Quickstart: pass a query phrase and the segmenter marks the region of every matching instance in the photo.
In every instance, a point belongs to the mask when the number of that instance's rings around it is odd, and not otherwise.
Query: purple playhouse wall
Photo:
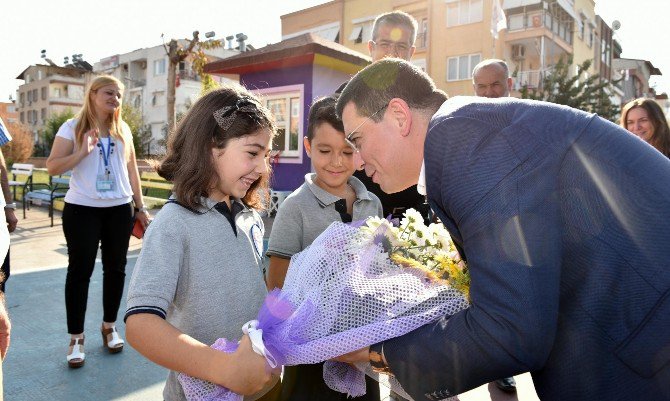
[[[307,117],[312,99],[312,64],[307,64],[300,66],[274,70],[245,74],[240,75],[240,83],[247,88],[252,90],[293,85],[304,85],[304,89],[303,108],[304,112],[303,125],[303,133],[306,133],[307,127]],[[311,170],[310,161],[303,148],[303,162],[300,164],[276,163],[273,167],[273,176],[271,180],[271,186],[274,190],[289,191],[297,189],[304,181],[304,175]]]

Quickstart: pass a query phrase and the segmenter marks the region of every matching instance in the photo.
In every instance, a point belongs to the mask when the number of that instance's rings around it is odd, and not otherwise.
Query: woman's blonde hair
[[[96,92],[102,87],[114,84],[118,86],[121,93],[123,93],[125,87],[121,81],[114,77],[109,75],[102,75],[93,79],[86,91],[85,95],[84,104],[77,116],[78,121],[75,130],[75,143],[81,147],[84,134],[88,131],[97,127],[97,118],[91,98],[91,94]],[[132,150],[132,138],[126,138],[122,125],[123,121],[121,117],[121,104],[110,117],[110,135],[119,140],[124,144],[126,161]]]

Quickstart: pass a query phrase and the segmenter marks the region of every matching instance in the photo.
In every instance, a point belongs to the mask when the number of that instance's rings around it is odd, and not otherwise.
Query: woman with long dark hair
[[[653,99],[639,98],[629,102],[623,107],[621,115],[620,125],[650,144],[670,159],[670,129],[665,116],[660,106]]]

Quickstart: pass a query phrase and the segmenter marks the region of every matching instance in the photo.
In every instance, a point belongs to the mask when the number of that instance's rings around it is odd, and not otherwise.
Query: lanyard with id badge
[[[102,156],[104,164],[104,169],[103,173],[97,175],[96,184],[96,190],[99,192],[115,191],[116,184],[114,176],[111,172],[110,157],[113,153],[113,149],[115,144],[112,140],[111,136],[108,136],[106,149],[104,143],[103,138],[101,138],[97,145],[100,149],[100,155]]]

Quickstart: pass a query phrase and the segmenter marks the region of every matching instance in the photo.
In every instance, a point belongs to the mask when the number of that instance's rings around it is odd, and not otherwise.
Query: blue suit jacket
[[[393,372],[414,400],[439,399],[466,391],[494,379],[530,371],[541,400],[670,400],[670,160],[624,129],[596,116],[562,106],[531,101],[458,97],[448,100],[433,117],[425,144],[425,162],[428,197],[431,205],[467,258],[471,274],[472,307],[457,314],[384,343],[384,353]]]

